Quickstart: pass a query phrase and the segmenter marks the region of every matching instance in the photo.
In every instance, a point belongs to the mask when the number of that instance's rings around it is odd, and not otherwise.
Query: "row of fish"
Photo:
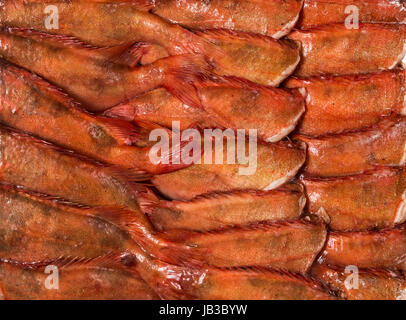
[[[57,298],[272,299],[403,298],[405,289],[402,271],[405,257],[404,155],[406,136],[404,114],[404,70],[397,67],[404,56],[405,33],[403,4],[395,1],[355,1],[360,7],[360,29],[347,29],[344,25],[346,1],[215,1],[181,0],[139,1],[61,1],[57,5],[61,18],[58,28],[50,30],[44,26],[46,6],[56,1],[17,0],[0,3],[0,95],[1,205],[0,288],[5,298]],[[148,157],[152,145],[148,138],[150,131],[159,127],[172,135],[171,123],[180,120],[182,130],[189,128],[258,129],[257,170],[252,176],[237,175],[237,164],[153,164]],[[61,268],[62,290],[44,289],[44,267],[51,265]],[[346,265],[361,267],[362,289],[350,291],[344,284]],[[187,144],[172,145],[164,158],[177,159]],[[150,181],[154,189],[171,201],[155,195],[144,181]],[[213,158],[215,150],[203,151],[201,157]],[[92,279],[81,292],[82,279]],[[296,183],[290,181],[301,170],[301,175]]]

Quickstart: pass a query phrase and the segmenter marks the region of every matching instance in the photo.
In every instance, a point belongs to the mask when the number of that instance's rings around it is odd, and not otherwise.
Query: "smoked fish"
[[[359,130],[379,122],[382,116],[389,116],[392,112],[406,116],[405,91],[405,72],[402,68],[365,75],[328,76],[305,78],[292,77],[284,84],[290,88],[296,88],[300,90],[305,90],[306,111],[296,130],[298,133],[311,136],[319,136]]]
[[[102,111],[147,91],[163,87],[186,103],[193,106],[198,107],[200,102],[196,96],[192,83],[198,74],[206,72],[208,67],[201,56],[191,54],[174,56],[159,60],[149,65],[132,67],[114,62],[111,57],[107,57],[104,52],[73,41],[67,40],[62,37],[24,29],[9,28],[0,32],[0,57],[19,66],[27,69],[45,78],[50,82],[64,90],[91,111]]]
[[[246,78],[254,82],[269,85],[277,85],[293,71],[299,61],[299,47],[294,43],[287,40],[278,41],[266,36],[248,34],[227,30],[220,30],[208,31],[204,35],[192,32],[144,10],[149,5],[154,1],[148,3],[144,0],[103,3],[96,1],[63,1],[41,2],[35,1],[11,0],[3,3],[0,15],[0,25],[7,27],[25,28],[54,34],[62,38],[66,36],[73,36],[91,45],[101,47],[120,46],[125,53],[127,48],[136,42],[150,43],[158,45],[164,49],[170,55],[198,54],[204,56],[214,68],[215,73],[221,75],[232,75]],[[49,4],[55,5],[58,10],[58,28],[47,29],[45,21],[48,16],[44,11]],[[142,47],[134,53],[134,58],[140,58],[145,51]],[[156,78],[160,70],[154,69]]]
[[[195,84],[203,108],[193,108],[183,103],[164,89],[153,90],[137,97],[128,102],[107,110],[104,114],[112,117],[116,117],[129,121],[148,121],[171,128],[173,121],[180,121],[180,128],[184,130],[194,125],[198,125],[203,128],[214,128],[253,129],[257,129],[259,137],[268,142],[277,142],[288,134],[294,129],[305,109],[303,99],[300,93],[294,90],[289,92],[282,89],[258,86],[251,86],[239,81],[224,78],[216,80],[206,80]]]
[[[406,283],[402,275],[395,271],[387,269],[358,269],[356,274],[354,270],[348,268],[346,273],[344,268],[325,265],[317,263],[312,267],[311,272],[312,276],[327,284],[333,290],[337,292],[343,298],[347,300],[406,300]]]
[[[152,146],[148,145],[149,127],[144,125],[135,126],[120,120],[97,116],[86,112],[82,109],[80,104],[52,85],[35,75],[22,69],[0,60],[0,121],[10,126],[35,135],[45,140],[95,159],[102,162],[119,166],[130,169],[135,173],[138,171],[141,180],[143,173],[153,173],[166,172],[187,166],[181,160],[178,164],[172,160],[178,158],[183,147],[174,145],[168,149],[168,159],[167,164],[162,163],[156,164],[150,161],[149,152]]]
[[[194,0],[190,1],[178,0],[161,0],[156,1],[152,12],[174,23],[177,23],[188,28],[204,30],[209,29],[217,29],[221,28],[267,35],[277,39],[282,37],[289,33],[294,26],[299,16],[303,1],[301,0],[276,1],[254,0],[218,0],[210,1]]]
[[[320,25],[335,23],[345,23],[346,19],[350,18],[352,23],[352,18],[355,11],[353,7],[346,10],[348,6],[354,6],[357,8],[358,20],[363,23],[406,23],[406,9],[403,1],[399,0],[305,0],[299,20],[296,26],[300,28],[307,29]]]
[[[151,202],[144,206],[141,200],[141,206],[144,212],[147,212],[149,218],[156,229],[163,231],[177,229],[195,231],[208,231],[223,228],[227,226],[247,225],[264,221],[271,222],[299,219],[306,201],[303,191],[303,187],[298,184],[287,184],[289,185],[270,191],[258,191],[254,190],[244,191],[235,191],[220,193],[214,193],[198,197],[188,201],[167,201],[163,200],[155,202]]]
[[[117,207],[93,207],[72,203],[66,200],[32,191],[25,188],[8,185],[0,184],[0,213],[1,217],[0,228],[0,257],[21,261],[35,261],[70,255],[84,257],[97,257],[111,251],[125,251],[140,246],[150,254],[163,260],[173,263],[187,262],[190,258],[190,263],[194,263],[198,256],[197,250],[182,245],[169,242],[154,234],[145,217],[140,211],[128,210]]]
[[[0,265],[0,294],[4,300],[75,300],[79,299],[90,300],[158,300],[159,298],[156,294],[136,273],[115,267],[111,268],[108,264],[103,265],[103,260],[96,264],[97,259],[88,264],[87,259],[83,259],[58,271],[58,289],[54,290],[50,289],[45,286],[46,280],[50,275],[44,272],[46,267],[33,269],[28,266],[17,266],[9,262],[2,262]]]
[[[306,30],[297,30],[289,34],[288,38],[300,42],[302,49],[302,59],[294,74],[300,77],[306,77],[327,74],[337,75],[363,73],[369,73],[381,71],[385,69],[393,69],[401,62],[406,52],[406,26],[397,24],[360,24],[358,29],[349,29],[343,24],[329,24]]]
[[[236,190],[245,190],[249,189],[270,190],[274,189],[282,185],[294,177],[305,161],[305,151],[304,146],[284,141],[277,142],[279,143],[267,144],[258,142],[256,152],[257,157],[248,157],[248,164],[239,164],[242,162],[237,161],[233,164],[228,164],[226,160],[227,148],[220,149],[216,144],[212,151],[205,147],[201,162],[175,172],[155,176],[151,179],[154,185],[162,194],[172,199],[179,200],[190,200],[199,195],[214,192],[220,192]],[[217,164],[214,159],[219,154],[224,154],[222,164]],[[248,169],[247,172],[241,173],[240,169]],[[211,159],[210,164],[206,162],[206,158]],[[249,149],[248,145],[245,150]],[[241,148],[240,144],[237,148]]]
[[[377,124],[358,132],[347,133],[325,136],[317,138],[310,138],[303,135],[297,135],[296,138],[301,141],[306,143],[308,147],[308,155],[306,163],[304,167],[304,172],[309,175],[323,177],[342,176],[361,173],[365,171],[373,169],[377,166],[381,165],[392,166],[401,166],[405,164],[406,122],[406,117],[395,117],[384,118]]]
[[[385,229],[350,232],[329,232],[326,247],[319,260],[330,265],[345,266],[352,265],[361,268],[393,268],[403,265],[406,257],[406,239],[406,225],[402,224],[394,227]]]
[[[403,223],[406,218],[406,209],[405,205],[406,195],[406,177],[404,168],[386,168],[384,167],[358,175],[342,177],[326,178],[311,178],[301,177],[301,181],[305,187],[306,193],[308,200],[308,212],[316,214],[319,212],[328,215],[330,221],[329,226],[331,230],[348,231],[352,231],[392,227],[396,224]]]
[[[196,232],[181,230],[174,230],[170,232],[166,232],[164,236],[171,241],[183,243],[188,246],[204,249],[205,255],[202,259],[206,264],[217,267],[260,266],[288,270],[292,272],[305,273],[310,268],[319,252],[324,248],[327,232],[324,224],[319,221],[315,223],[305,220],[270,223],[259,223],[243,227],[233,227],[214,231],[202,232]]]

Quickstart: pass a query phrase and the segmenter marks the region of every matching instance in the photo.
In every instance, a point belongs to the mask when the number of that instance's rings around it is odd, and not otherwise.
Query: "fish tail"
[[[197,55],[187,54],[183,55],[175,56],[163,59],[168,63],[163,86],[168,91],[174,96],[190,107],[194,107],[199,109],[203,109],[202,102],[194,83],[199,81],[210,75],[210,70],[211,68],[202,55]]]

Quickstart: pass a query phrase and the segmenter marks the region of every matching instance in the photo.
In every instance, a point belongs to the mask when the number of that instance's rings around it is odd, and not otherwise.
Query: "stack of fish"
[[[340,0],[285,0],[257,1],[147,0],[73,1],[5,0],[0,3],[0,267],[0,293],[7,299],[324,299],[404,298],[406,287],[401,271],[406,254],[403,168],[406,127],[404,119],[404,71],[398,66],[404,54],[406,13],[402,3],[394,1]],[[207,129],[257,130],[258,138],[255,155],[256,169],[248,175],[240,175],[241,163],[217,162],[218,153],[229,160],[227,150],[211,138],[203,141],[211,146],[198,155],[200,161],[188,162],[181,158],[192,144],[175,138],[192,127],[198,132]],[[165,161],[153,162],[150,155],[157,143],[149,138],[155,130],[166,133],[171,143],[160,155]],[[345,22],[347,5],[359,7],[360,28],[349,28]],[[359,268],[360,288],[345,286],[347,266]],[[49,270],[57,270],[58,279],[49,284]],[[249,148],[251,139],[241,143]]]

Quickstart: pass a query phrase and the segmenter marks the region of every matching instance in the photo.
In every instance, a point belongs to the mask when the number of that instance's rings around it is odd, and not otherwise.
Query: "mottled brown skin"
[[[406,19],[406,9],[402,0],[397,0],[316,0],[305,0],[304,3],[300,18],[297,24],[297,27],[307,29],[319,25],[334,23],[344,23],[346,19],[353,11],[346,12],[346,7],[352,5],[358,7],[359,22],[368,23],[403,23]]]
[[[360,24],[359,29],[347,29],[344,24],[330,24],[321,26],[308,30],[297,30],[288,35],[289,38],[300,42],[302,46],[302,58],[298,68],[296,69],[295,74],[301,77],[306,77],[327,74],[337,75],[375,72],[396,67],[404,57],[405,25],[393,24]]]
[[[302,187],[297,184],[291,184],[284,187],[270,191],[265,192],[259,191],[234,191],[227,193],[215,193],[202,197],[198,197],[189,201],[161,201],[155,204],[151,204],[145,209],[151,221],[156,228],[161,231],[177,229],[196,231],[206,231],[218,229],[232,225],[246,225],[256,223],[263,221],[274,222],[278,221],[298,219],[301,214],[306,201],[304,196]]]
[[[405,222],[404,196],[406,189],[406,175],[404,169],[392,168],[381,168],[359,175],[350,176],[338,178],[310,178],[302,177],[301,181],[304,185],[308,199],[308,211],[315,214],[319,213],[327,214],[330,220],[329,226],[331,230],[348,231],[353,231],[380,228],[392,227],[396,224]]]
[[[83,111],[80,105],[50,84],[36,76],[24,70],[6,63],[0,63],[0,121],[10,126],[35,135],[40,138],[106,163],[153,173],[164,172],[181,168],[185,166],[184,164],[155,165],[149,160],[148,155],[150,148],[148,141],[149,132],[144,133],[145,129],[134,126],[124,121],[96,116]]]
[[[60,18],[59,28],[49,30],[45,28],[44,21],[47,15],[43,12],[48,3],[27,3],[19,1],[4,1],[0,15],[0,25],[33,29],[56,34],[74,36],[87,43],[101,47],[119,45],[131,44],[138,41],[147,42],[159,45],[165,48],[169,55],[190,54],[201,54],[211,61],[217,74],[224,75],[238,75],[263,84],[278,83],[274,79],[280,77],[285,70],[284,67],[276,76],[272,73],[285,62],[290,67],[289,59],[297,63],[299,51],[295,48],[280,59],[273,60],[268,56],[270,49],[279,45],[275,42],[258,40],[254,37],[246,37],[242,40],[235,37],[224,38],[224,43],[217,45],[194,33],[175,24],[169,22],[151,13],[145,11],[145,1],[140,1],[113,3],[100,3],[92,1],[52,2],[52,4],[57,6]],[[110,74],[110,80],[117,86],[129,83],[128,79],[122,83],[116,83],[116,70],[108,70]],[[156,69],[152,70],[143,68],[147,73],[159,73]],[[137,84],[140,88],[143,78],[139,78]],[[159,77],[155,74],[150,76],[158,81]],[[99,101],[104,107],[109,101]],[[92,29],[88,27],[91,20]],[[136,85],[137,81],[131,84]],[[245,58],[249,56],[249,61]],[[147,82],[151,84],[151,79]]]
[[[276,142],[288,134],[295,126],[304,110],[304,104],[302,96],[296,91],[289,92],[276,88],[263,87],[249,88],[231,81],[222,81],[218,82],[207,81],[196,84],[203,107],[202,109],[191,107],[183,103],[164,89],[158,89],[139,96],[126,103],[105,111],[106,115],[120,118],[129,121],[150,121],[171,129],[172,121],[180,121],[181,130],[196,125],[205,128],[221,127],[239,129],[257,129],[259,137],[266,141]]]
[[[358,275],[355,276],[354,271],[349,269],[346,273],[344,268],[331,266],[316,263],[311,270],[311,275],[325,283],[331,288],[339,293],[344,298],[350,300],[405,300],[406,296],[406,284],[402,275],[394,271],[383,269],[364,269],[358,270]],[[358,288],[354,288],[355,280],[358,280]],[[346,287],[346,281],[348,278],[348,284]]]
[[[49,274],[45,273],[43,268],[40,270],[33,270],[26,267],[18,267],[8,263],[0,263],[0,290],[4,299],[9,300],[115,300],[155,300],[159,299],[155,292],[137,275],[132,272],[124,270],[107,268],[94,266],[89,268],[79,267],[73,267],[65,270],[63,269],[58,271],[59,281],[59,289],[46,289],[45,282]]]
[[[358,130],[378,123],[382,116],[387,116],[391,113],[405,114],[404,102],[405,92],[405,70],[396,69],[392,71],[386,71],[365,75],[337,76],[333,77],[291,78],[285,83],[288,88],[305,88],[306,111],[296,130],[299,133],[311,136],[320,136]]]
[[[359,268],[391,268],[403,264],[406,256],[406,225],[402,224],[392,228],[384,229],[373,231],[341,232],[329,232],[326,247],[322,255],[322,261],[328,264],[340,266],[346,266],[353,265]]]
[[[285,142],[279,142],[271,144],[257,143],[257,167],[255,172],[250,175],[239,175],[239,168],[245,168],[249,165],[240,165],[237,160],[235,164],[227,164],[226,147],[223,148],[224,155],[223,160],[223,164],[216,164],[213,159],[210,165],[202,160],[203,164],[195,164],[187,168],[171,173],[154,176],[152,180],[154,185],[164,194],[172,199],[181,200],[189,200],[199,195],[212,192],[217,192],[230,191],[238,189],[244,190],[249,189],[271,190],[276,188],[293,178],[305,161],[305,150],[300,146]],[[207,157],[214,159],[216,147],[214,145],[212,155],[206,150]],[[248,155],[248,146],[245,147],[246,153]]]
[[[298,17],[303,1],[299,0],[279,1],[249,0],[216,0],[210,1],[194,0],[190,1],[178,0],[158,0],[153,10],[154,13],[172,22],[177,23],[189,28],[202,30],[222,28],[267,35],[275,38],[279,38],[287,34],[293,27]]]
[[[37,198],[21,192],[2,187],[0,191],[0,257],[20,261],[39,261],[65,256],[97,257],[112,251],[123,251],[127,248],[134,246],[130,236],[127,232],[103,220],[80,213],[83,209],[65,206],[56,206],[50,201],[41,202]]]
[[[404,154],[406,139],[406,118],[397,116],[383,119],[377,124],[361,131],[357,132],[313,138],[300,135],[294,136],[299,140],[306,143],[308,147],[307,160],[304,168],[304,172],[311,176],[328,177],[337,176],[342,176],[361,173],[373,169],[377,166],[382,165],[393,166],[405,164]]]
[[[38,74],[67,92],[74,98],[83,103],[90,111],[102,111],[144,92],[164,86],[168,88],[178,85],[183,80],[174,76],[178,74],[187,77],[189,73],[194,75],[193,68],[198,68],[193,64],[200,58],[188,56],[193,62],[183,56],[177,56],[159,60],[152,64],[145,66],[140,66],[132,68],[126,65],[112,62],[111,58],[107,58],[99,50],[88,48],[82,45],[65,45],[59,38],[24,30],[14,30],[10,32],[6,31],[0,32],[0,56],[5,59]],[[181,87],[181,91],[186,89]]]
[[[298,221],[263,224],[257,224],[247,227],[239,227],[216,231],[199,233],[197,232],[187,232],[182,230],[169,232],[165,232],[165,237],[173,241],[180,242],[193,247],[204,248],[206,253],[204,260],[208,265],[219,267],[254,266],[260,266],[288,270],[292,272],[305,273],[313,263],[316,256],[324,246],[327,232],[324,224],[320,223],[313,224],[307,221]]]

